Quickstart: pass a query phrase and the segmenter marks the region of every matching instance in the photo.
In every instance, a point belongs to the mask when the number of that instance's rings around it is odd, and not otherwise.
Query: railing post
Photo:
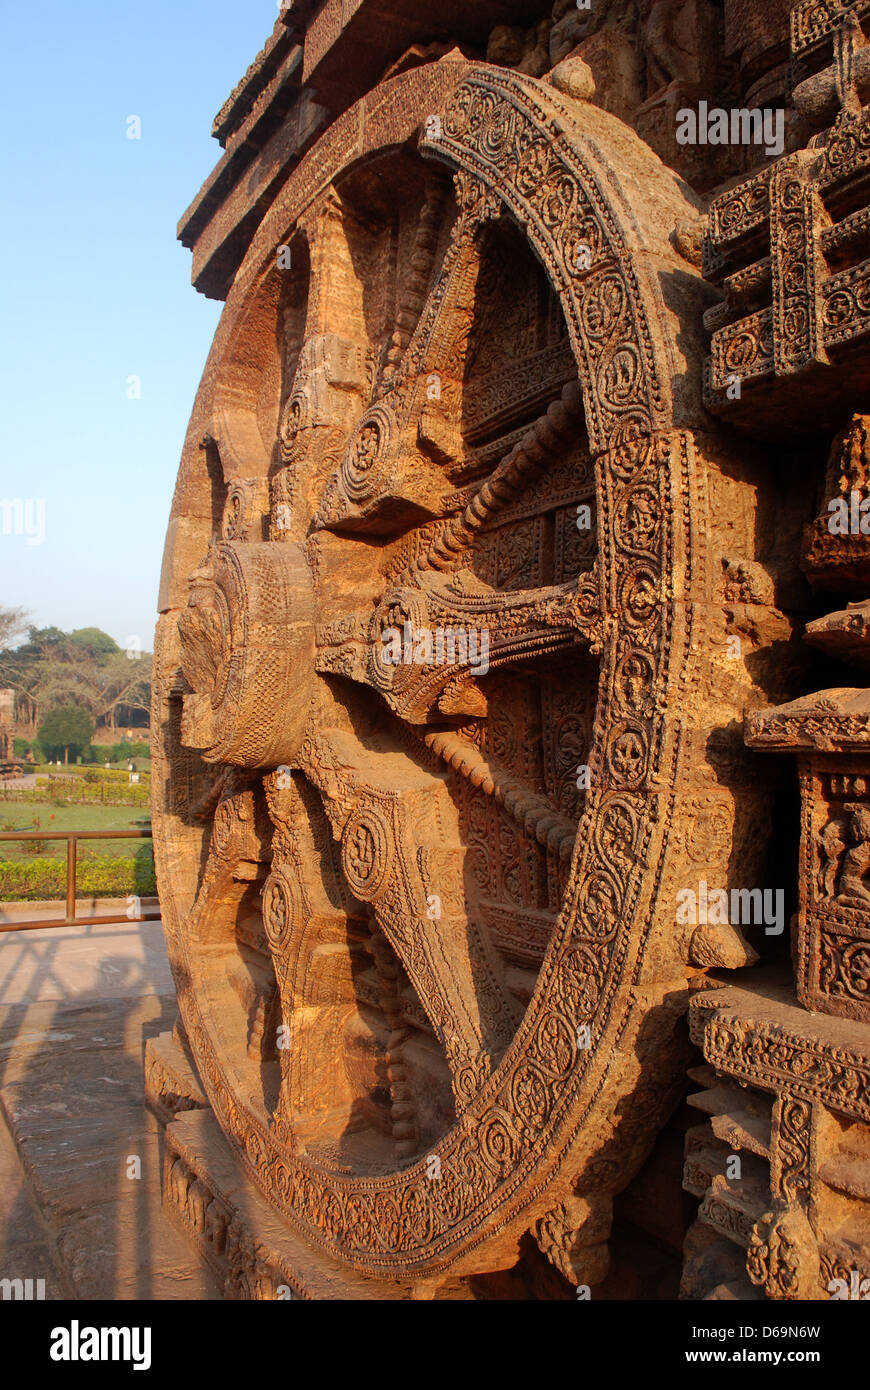
[[[79,839],[102,841],[139,839],[153,842],[153,832],[149,829],[130,831],[82,831],[78,832],[0,831],[0,844],[8,842],[21,842],[30,843],[43,840],[53,843],[64,841],[67,846],[67,876],[66,917],[62,919],[30,919],[18,922],[0,923],[0,937],[8,933],[18,931],[56,928],[68,925],[113,924],[126,924],[130,920],[126,912],[122,915],[76,916],[76,901],[77,843]],[[159,907],[154,914],[144,913],[137,921],[156,921],[160,919]]]
[[[67,919],[71,922],[75,920],[76,910],[76,878],[77,856],[77,837],[70,835],[67,842],[67,890],[66,897]]]

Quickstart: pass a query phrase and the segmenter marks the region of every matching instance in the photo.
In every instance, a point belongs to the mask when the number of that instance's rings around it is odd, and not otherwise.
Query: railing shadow
[[[27,1176],[25,1188],[9,1210],[0,1239],[0,1278],[27,1277],[28,1271],[13,1269],[17,1251],[27,1254],[31,1229],[28,1187],[44,1220],[49,1250],[70,1279],[69,1292],[79,1299],[151,1299],[160,1296],[161,1245],[170,1247],[180,1238],[167,1232],[161,1211],[158,1131],[144,1103],[143,1063],[146,1040],[171,1027],[178,1010],[159,924],[111,917],[101,922],[0,936],[0,1106]],[[188,1264],[195,1267],[197,1257],[191,1248]]]

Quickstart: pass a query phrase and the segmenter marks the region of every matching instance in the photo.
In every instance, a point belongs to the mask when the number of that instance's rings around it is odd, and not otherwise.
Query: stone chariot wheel
[[[762,796],[748,775],[739,726],[745,705],[772,697],[758,673],[785,620],[739,588],[733,557],[750,558],[761,483],[718,442],[687,363],[705,291],[698,271],[674,250],[674,228],[700,215],[678,179],[619,121],[558,87],[450,57],[385,83],[376,109],[362,104],[338,120],[291,176],[257,232],[230,295],[195,408],[177,486],[166,549],[155,667],[155,840],[161,900],[184,1027],[213,1111],[261,1191],[299,1234],[340,1262],[377,1278],[419,1283],[509,1266],[525,1232],[569,1279],[594,1283],[606,1270],[610,1202],[639,1168],[680,1092],[686,1049],[682,1020],[689,990],[707,966],[744,966],[754,954],[737,928],[677,921],[677,893],[697,882],[750,885],[761,854]],[[619,167],[646,170],[643,185],[620,183]]]

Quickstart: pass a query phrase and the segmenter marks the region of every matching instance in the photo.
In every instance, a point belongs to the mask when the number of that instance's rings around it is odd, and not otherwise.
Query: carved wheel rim
[[[239,894],[238,864],[254,865],[271,828],[271,872],[264,893],[272,954],[298,959],[317,909],[291,931],[300,903],[290,819],[279,798],[315,784],[341,850],[343,880],[353,895],[373,906],[386,937],[401,914],[389,861],[401,807],[388,794],[359,795],[346,745],[322,739],[322,708],[287,740],[287,760],[248,763],[266,783],[273,826],[263,829],[256,785],[222,759],[211,803],[192,808],[189,788],[200,765],[178,720],[197,685],[181,677],[177,611],[160,620],[155,726],[163,731],[153,820],[164,915],[183,1019],[210,1103],[261,1189],[308,1240],[367,1273],[398,1278],[486,1265],[493,1244],[514,1239],[573,1190],[607,1194],[626,1180],[665,1113],[681,1073],[672,1027],[645,1042],[651,1019],[686,980],[683,959],[667,931],[673,920],[672,885],[690,881],[695,870],[671,825],[673,805],[688,788],[681,701],[706,672],[694,600],[704,567],[703,500],[697,489],[693,445],[671,398],[673,335],[652,263],[666,255],[687,276],[656,229],[640,230],[606,160],[606,138],[628,140],[674,208],[682,201],[675,182],[622,125],[596,111],[596,137],[584,135],[586,111],[532,79],[463,65],[462,78],[444,105],[441,137],[420,143],[433,168],[454,172],[458,208],[444,265],[428,286],[422,309],[402,351],[362,368],[374,377],[374,396],[323,443],[320,460],[326,485],[310,505],[311,524],[291,543],[276,531],[273,487],[271,541],[254,540],[263,552],[280,548],[287,568],[311,566],[311,535],[378,536],[379,498],[394,485],[395,441],[422,412],[440,303],[449,296],[451,268],[497,224],[512,223],[543,266],[561,307],[578,372],[595,483],[598,566],[575,586],[550,586],[535,610],[538,627],[598,653],[597,700],[584,805],[558,914],[530,1003],[488,1073],[465,1074],[462,1054],[452,1072],[456,1120],[425,1149],[386,1172],[346,1171],[300,1140],[289,1117],[272,1114],[242,1085],[244,1047],[224,1026],[225,983],[210,965],[209,903]],[[384,672],[372,674],[357,624],[339,619],[316,627],[315,647],[295,649],[333,692],[348,677],[384,702]],[[313,411],[311,396],[289,381],[271,473],[297,466]],[[250,303],[276,276],[268,270],[242,275],[226,311],[230,324],[215,352],[243,330]],[[455,754],[462,720],[416,726],[443,765]],[[529,812],[533,832],[557,856],[565,816]],[[453,565],[437,572],[450,585],[451,613],[490,601],[472,586],[459,595]],[[207,839],[214,798],[238,809],[237,830]],[[180,866],[174,844],[205,846],[195,872]],[[419,571],[406,562],[397,586],[414,594]],[[299,694],[282,675],[277,686],[290,707]],[[399,946],[392,948],[407,968],[415,944]],[[400,78],[391,97],[397,111],[407,96]],[[265,262],[265,241],[248,258]],[[257,745],[270,748],[271,725]]]

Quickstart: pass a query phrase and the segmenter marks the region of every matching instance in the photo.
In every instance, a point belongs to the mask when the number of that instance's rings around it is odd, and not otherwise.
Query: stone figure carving
[[[839,882],[839,897],[846,901],[870,902],[870,888],[865,880],[870,867],[870,806],[851,803],[844,808],[851,813],[848,835],[851,843],[843,858]]]
[[[818,837],[820,856],[820,865],[817,878],[818,890],[821,896],[831,898],[836,895],[841,858],[847,842],[844,836],[845,826],[840,820],[833,820],[824,826]]]
[[[697,46],[700,35],[691,22],[694,7],[693,0],[641,0],[640,13],[643,30],[643,46],[647,59],[650,75],[650,94],[674,82],[691,83],[699,81],[699,55]]]
[[[605,29],[613,30],[632,36],[636,34],[638,23],[638,9],[636,0],[600,0],[586,8],[577,7],[576,0],[556,0],[552,10],[552,25],[549,36],[549,53],[550,65],[554,66],[567,56],[575,46],[595,33]]]

